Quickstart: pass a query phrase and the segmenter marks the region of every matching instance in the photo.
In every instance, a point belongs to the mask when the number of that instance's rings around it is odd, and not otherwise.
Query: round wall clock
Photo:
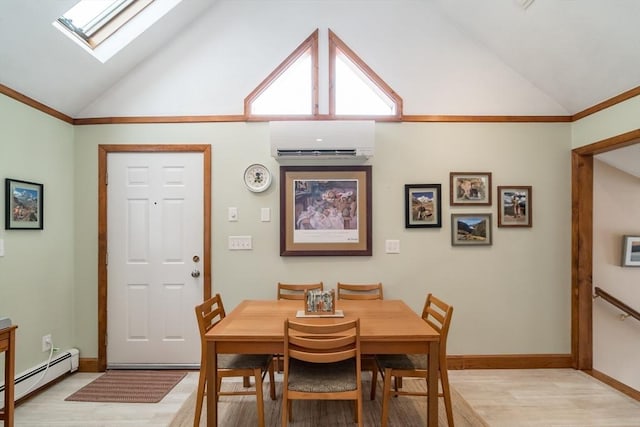
[[[252,164],[246,168],[244,174],[244,178],[245,184],[250,191],[255,192],[260,192],[264,191],[270,187],[271,181],[271,174],[265,166],[261,164]]]

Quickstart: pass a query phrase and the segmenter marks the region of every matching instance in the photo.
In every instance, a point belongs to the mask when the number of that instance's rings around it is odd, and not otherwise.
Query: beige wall
[[[0,315],[10,317],[13,324],[18,325],[17,333],[16,372],[19,373],[47,359],[48,353],[41,352],[41,337],[46,334],[52,334],[54,346],[66,349],[75,345],[74,315],[76,303],[73,291],[74,257],[74,168],[73,127],[0,94],[0,177],[2,181],[0,208],[0,238],[4,239],[5,256],[0,258]],[[5,206],[4,178],[11,178],[44,184],[44,230],[4,230]]]
[[[637,220],[640,215],[640,179],[612,167],[595,159],[594,166],[594,194],[593,285],[599,287],[632,307],[640,308],[640,291],[638,287],[640,269],[631,267],[621,267],[621,259],[623,235],[640,236],[640,228]],[[623,312],[601,299],[597,299],[594,303],[593,333],[594,337],[594,368],[640,391],[640,378],[638,374],[637,359],[633,355],[640,354],[640,332],[637,321],[630,318],[621,323],[619,315]]]
[[[214,291],[222,294],[229,310],[245,297],[274,299],[276,281],[323,281],[330,287],[337,281],[383,281],[386,298],[404,299],[416,312],[420,310],[427,292],[433,292],[455,306],[449,349],[450,354],[570,353],[570,124],[457,124],[381,123],[376,125],[376,155],[370,162],[373,168],[373,257],[279,257],[279,208],[278,163],[270,157],[267,123],[220,123],[210,124],[123,125],[77,126],[75,132],[76,211],[75,244],[76,285],[78,329],[76,337],[82,358],[97,356],[97,266],[97,144],[161,144],[203,143],[212,145],[213,169],[213,243],[212,258]],[[441,183],[443,191],[443,227],[439,229],[404,229],[404,184]],[[448,208],[450,171],[485,171],[493,173],[494,206],[484,208]],[[496,185],[533,185],[533,229],[497,228]],[[452,247],[450,241],[450,214],[454,212],[493,212],[494,242],[491,247]],[[266,193],[254,194],[245,189],[241,176],[247,165],[257,162],[265,163],[276,177],[276,182]],[[254,250],[238,252],[226,250],[227,235],[253,235]],[[394,255],[384,253],[384,239],[400,239],[401,253]],[[272,208],[272,222],[259,222],[261,207]],[[239,222],[227,222],[227,207],[239,208]]]
[[[640,96],[638,96],[599,112],[588,116],[572,124],[572,148],[577,148],[607,139],[640,128]]]

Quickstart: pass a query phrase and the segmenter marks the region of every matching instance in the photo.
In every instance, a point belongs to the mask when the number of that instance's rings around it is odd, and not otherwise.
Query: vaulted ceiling
[[[640,13],[640,0],[536,0],[526,8],[521,5],[526,0],[394,0],[406,6],[428,4],[428,9],[456,27],[462,35],[472,40],[482,49],[487,49],[537,89],[550,97],[570,115],[577,113],[640,85],[640,25],[636,24]],[[72,6],[77,0],[0,0],[0,83],[72,117],[146,60],[159,52],[216,4],[231,0],[181,0],[173,9],[122,51],[104,64],[96,60],[59,34],[52,26],[53,21]],[[368,2],[360,0],[325,0],[329,4],[360,3],[365,14]],[[280,7],[287,3],[280,0],[263,0]],[[312,2],[317,0],[293,0],[293,2]],[[251,0],[243,0],[251,7]]]

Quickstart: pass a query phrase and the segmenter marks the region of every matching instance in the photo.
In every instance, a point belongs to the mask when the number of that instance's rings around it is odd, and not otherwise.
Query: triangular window
[[[245,99],[245,116],[272,116],[276,115],[310,117],[318,114],[318,69],[317,65],[318,45],[318,29],[311,35],[255,89]]]
[[[323,75],[328,76],[329,82],[322,87],[329,87],[328,101],[328,114],[319,114],[318,91],[318,29],[309,37],[254,90],[245,99],[245,116],[249,119],[290,118],[371,118],[400,119],[402,115],[402,99],[345,44],[329,29],[329,71]]]
[[[329,110],[331,116],[349,117],[378,116],[400,118],[402,111],[402,99],[363,61],[343,42],[329,29],[329,57],[330,77]]]

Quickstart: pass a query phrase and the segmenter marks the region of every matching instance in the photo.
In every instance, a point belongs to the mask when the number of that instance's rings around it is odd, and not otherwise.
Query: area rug
[[[136,370],[113,370],[108,371],[65,399],[67,401],[102,402],[135,403],[157,403],[179,382],[185,377],[186,372],[182,371]]]
[[[346,401],[298,401],[293,404],[294,425],[298,427],[328,427],[353,425],[353,403]],[[257,410],[255,396],[222,396],[219,402],[219,425],[227,427],[232,426],[240,427],[257,425]],[[388,422],[389,427],[421,427],[426,425],[426,398],[404,396],[392,399]],[[490,426],[471,407],[458,392],[451,388],[455,427],[486,427]],[[268,379],[265,385],[265,426],[270,427],[281,426],[282,382],[277,382],[276,391],[277,400],[273,401],[268,398]],[[368,400],[370,382],[364,380],[363,419],[364,426],[380,426],[381,398],[380,392],[374,401]],[[195,390],[176,414],[169,427],[193,427],[196,396]],[[403,388],[413,390],[426,390],[426,385],[424,381],[404,378]],[[444,400],[439,398],[439,426],[447,427],[446,415],[444,407]],[[225,382],[222,390],[242,390],[242,382]],[[206,426],[206,408],[203,409],[200,426]],[[383,389],[380,382],[378,389]]]

